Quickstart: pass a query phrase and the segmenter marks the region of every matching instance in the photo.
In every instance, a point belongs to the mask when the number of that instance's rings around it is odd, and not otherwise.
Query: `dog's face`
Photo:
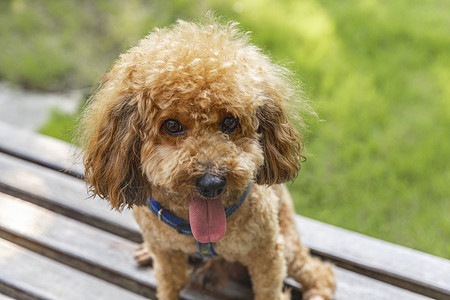
[[[292,127],[285,113],[284,102],[293,95],[290,85],[286,81],[283,69],[276,66],[254,46],[248,45],[246,38],[240,37],[233,26],[225,28],[209,26],[202,27],[194,24],[181,22],[171,30],[163,30],[150,35],[120,58],[105,77],[102,86],[84,115],[84,134],[86,141],[85,164],[87,181],[93,193],[109,199],[114,209],[121,209],[124,205],[143,204],[152,191],[163,191],[173,198],[172,206],[188,207],[194,199],[220,199],[222,206],[227,206],[239,200],[232,196],[243,192],[250,183],[265,184],[281,183],[293,179],[299,170],[302,157],[300,137]]]
[[[165,198],[170,198],[169,209],[180,207],[189,210],[190,221],[193,234],[199,242],[215,242],[221,239],[226,231],[225,213],[224,208],[238,201],[237,192],[245,190],[248,185],[255,180],[258,171],[264,161],[262,148],[258,138],[256,112],[250,100],[245,109],[233,101],[220,101],[211,95],[205,99],[194,98],[174,101],[167,107],[155,113],[151,129],[146,132],[153,132],[143,143],[141,154],[141,163],[143,171],[153,190],[163,191]]]
[[[143,142],[141,153],[141,163],[143,172],[153,187],[163,190],[173,195],[174,205],[188,206],[191,197],[196,196],[211,198],[222,196],[225,206],[231,205],[226,201],[232,201],[228,195],[239,190],[244,190],[249,184],[255,180],[257,173],[264,161],[262,149],[257,131],[258,124],[256,116],[256,109],[250,101],[245,110],[232,101],[220,101],[213,99],[198,99],[194,99],[174,101],[170,106],[156,112],[147,132],[151,132]]]

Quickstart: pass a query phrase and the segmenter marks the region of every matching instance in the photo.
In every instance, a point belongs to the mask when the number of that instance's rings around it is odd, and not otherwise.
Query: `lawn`
[[[179,0],[150,2],[141,0],[123,2],[118,0],[87,1],[49,0],[43,4],[36,1],[0,1],[0,78],[33,89],[57,90],[72,88],[95,89],[95,84],[117,56],[156,26],[164,26],[179,17],[197,19],[208,9],[213,9],[226,20],[231,19],[241,22],[244,29],[252,31],[253,40],[278,62],[294,70],[302,82],[306,96],[322,120],[307,119],[310,131],[305,135],[308,159],[294,184],[288,184],[293,195],[298,213],[342,227],[444,257],[450,258],[450,20],[450,1],[401,1],[351,0],[270,1],[266,0],[226,1],[211,0],[197,1],[195,7],[188,1]],[[75,117],[57,112],[42,131],[69,140]]]

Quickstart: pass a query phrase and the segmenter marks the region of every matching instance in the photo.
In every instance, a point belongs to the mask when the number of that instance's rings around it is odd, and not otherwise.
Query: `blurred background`
[[[450,259],[450,0],[401,0],[389,1],[367,0],[240,0],[151,0],[95,0],[1,0],[0,5],[0,87],[1,112],[11,118],[18,119],[30,106],[10,108],[23,97],[28,97],[33,109],[40,107],[51,108],[37,127],[38,131],[70,142],[80,106],[95,89],[97,83],[121,52],[125,51],[154,28],[168,25],[180,18],[196,21],[210,9],[223,19],[239,21],[244,30],[252,32],[253,41],[277,62],[291,68],[302,83],[306,96],[322,121],[308,119],[309,132],[305,136],[308,160],[294,183],[288,184],[295,202],[297,213],[345,228]],[[70,105],[65,102],[68,98],[75,99]]]

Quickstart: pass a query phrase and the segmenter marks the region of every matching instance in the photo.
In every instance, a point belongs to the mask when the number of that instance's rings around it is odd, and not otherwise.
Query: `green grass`
[[[53,108],[50,113],[50,117],[48,121],[43,124],[38,131],[43,134],[54,137],[58,139],[73,143],[75,139],[76,130],[77,122],[77,114],[73,114],[62,111],[57,108]]]
[[[287,0],[281,1],[258,0],[226,1],[210,0],[198,1],[195,7],[183,0],[158,2],[132,1],[96,1],[94,5],[87,1],[78,2],[49,0],[42,4],[23,0],[0,3],[0,78],[38,89],[56,89],[92,86],[117,56],[149,31],[153,26],[167,24],[179,17],[196,19],[211,7],[226,19],[238,20],[246,30],[252,31],[253,40],[276,60],[291,67],[301,80],[312,105],[323,121],[309,121],[310,131],[306,138],[308,159],[295,183],[289,184],[298,213],[329,223],[437,255],[450,258],[450,21],[448,17],[449,1],[306,0],[302,1]],[[61,115],[54,113],[53,124],[47,128],[62,127]]]
[[[0,79],[9,81],[31,89],[46,90],[60,90],[76,87],[90,87],[96,83],[109,65],[117,58],[118,53],[124,51],[156,26],[172,22],[179,16],[195,15],[196,6],[184,0],[168,1],[154,1],[132,0],[124,2],[120,0],[79,1],[71,0],[53,0],[39,1],[17,0],[0,1]]]

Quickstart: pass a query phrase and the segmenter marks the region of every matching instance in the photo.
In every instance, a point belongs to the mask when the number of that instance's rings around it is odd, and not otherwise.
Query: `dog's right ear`
[[[85,178],[92,196],[98,196],[109,200],[113,208],[120,211],[125,207],[136,205],[144,205],[146,200],[150,193],[150,189],[140,167],[140,156],[142,140],[140,134],[140,120],[137,105],[132,96],[120,96],[101,88],[92,98],[90,103],[84,113],[81,122],[81,134],[85,149],[83,160],[85,171]],[[108,74],[103,77],[102,84],[106,83]]]

